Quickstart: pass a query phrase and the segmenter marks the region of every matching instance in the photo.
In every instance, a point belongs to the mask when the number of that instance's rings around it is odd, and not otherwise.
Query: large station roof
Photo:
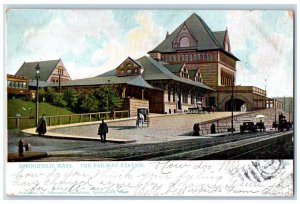
[[[115,75],[106,75],[104,76],[99,76],[88,78],[73,80],[62,82],[61,81],[61,86],[66,86],[64,87],[73,86],[93,86],[109,84],[126,84],[139,87],[152,89],[153,87],[144,80],[142,76],[130,76],[118,77]],[[54,86],[58,86],[58,83],[54,83],[48,86]]]
[[[144,73],[143,71],[142,75],[145,80],[157,80],[168,79],[187,84],[201,88],[212,91],[214,91],[215,90],[202,83],[193,81],[193,80],[188,79],[184,78],[181,78],[174,74],[162,64],[158,62],[150,57],[145,56],[137,60],[141,63],[144,68]]]
[[[213,91],[215,90],[202,83],[193,81],[193,80],[178,77],[178,76],[173,73],[164,65],[150,57],[146,56],[144,56],[134,61],[139,63],[139,64],[143,69],[144,70],[141,76],[142,76],[143,80],[149,81],[160,80],[173,80],[182,83],[194,86],[208,90]],[[116,76],[116,70],[114,69],[98,76],[99,77],[111,77]],[[116,77],[119,78],[125,78],[130,77],[132,76],[129,76],[125,77]]]
[[[194,13],[185,21],[179,26],[162,42],[156,47],[152,50],[148,52],[150,53],[155,52],[166,53],[170,53],[188,49],[195,49],[199,51],[212,50],[220,50],[229,55],[237,60],[238,60],[232,53],[228,52],[226,52],[223,46],[223,42],[225,34],[225,31],[223,31],[213,32],[208,26],[202,19],[201,17]],[[197,47],[185,48],[187,47],[181,48],[180,47],[174,48],[173,46],[173,42],[176,38],[182,29],[184,25],[188,28],[192,35],[197,41]]]

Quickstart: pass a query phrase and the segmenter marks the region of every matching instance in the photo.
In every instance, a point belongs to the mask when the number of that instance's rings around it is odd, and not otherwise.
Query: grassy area
[[[18,99],[9,99],[8,102],[7,107],[7,111],[8,117],[16,117],[17,113],[21,114],[21,117],[31,117],[31,119],[21,119],[20,122],[20,127],[21,129],[33,127],[35,126],[35,103],[30,101],[26,101]],[[46,116],[57,115],[66,115],[75,114],[65,108],[63,108],[54,106],[48,103],[43,102],[39,104],[39,115],[43,114],[43,112]],[[12,129],[16,127],[16,120],[14,119],[9,119],[8,122],[8,129]],[[62,120],[62,124],[68,123],[67,122],[67,121]],[[53,121],[53,124],[55,124],[55,121]],[[75,117],[74,120],[76,119]]]

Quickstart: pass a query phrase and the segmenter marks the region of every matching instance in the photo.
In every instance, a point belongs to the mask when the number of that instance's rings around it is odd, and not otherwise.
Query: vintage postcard
[[[5,12],[5,75],[7,95],[6,139],[7,145],[5,194],[12,199],[17,196],[91,196],[106,197],[131,196],[183,197],[192,196],[225,197],[293,198],[294,194],[294,75],[294,10],[281,9],[273,10],[218,10],[162,9],[158,10],[126,9],[59,9],[7,8]]]

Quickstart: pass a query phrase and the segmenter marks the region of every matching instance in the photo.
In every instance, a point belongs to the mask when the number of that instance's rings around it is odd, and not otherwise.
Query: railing
[[[7,119],[7,123],[8,129],[13,129],[18,128],[22,129],[32,127],[34,127],[35,123],[35,118],[33,117],[8,117]]]
[[[106,119],[123,118],[129,117],[129,111],[127,110],[125,111],[114,111],[114,114],[112,118],[111,116],[111,112],[105,112],[87,113],[81,114],[63,115],[49,116],[45,116],[45,119],[48,126],[67,124],[78,123],[86,122],[99,121],[102,119]],[[34,127],[35,123],[35,118],[33,117],[8,117],[8,129],[20,128],[22,129],[27,128]]]

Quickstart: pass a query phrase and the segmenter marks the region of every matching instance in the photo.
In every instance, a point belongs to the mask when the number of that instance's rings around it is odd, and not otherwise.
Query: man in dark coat
[[[102,122],[99,126],[98,131],[98,135],[100,135],[100,137],[101,143],[106,142],[106,135],[108,132],[108,127],[106,123],[104,123],[104,119],[102,119]]]
[[[38,134],[39,135],[43,135],[47,132],[46,123],[45,117],[43,113],[41,118],[42,119],[40,119],[36,129],[36,131]]]

